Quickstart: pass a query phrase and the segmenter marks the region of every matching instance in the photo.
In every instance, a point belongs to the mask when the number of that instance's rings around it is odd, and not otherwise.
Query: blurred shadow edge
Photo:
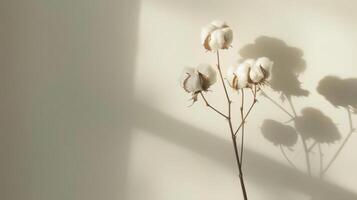
[[[148,131],[171,143],[179,145],[191,150],[194,153],[204,156],[222,164],[225,167],[235,170],[234,159],[230,141],[222,139],[210,133],[201,130],[183,122],[181,122],[166,114],[148,106],[138,103],[138,107],[136,110],[141,112],[135,114],[135,116],[140,116],[135,123],[135,127]],[[249,185],[257,184],[261,187],[268,184],[280,188],[284,188],[297,191],[306,194],[322,197],[326,200],[352,200],[357,199],[357,194],[332,183],[310,177],[289,167],[255,152],[250,149],[246,148],[245,153],[246,164],[245,162],[246,181],[249,189]]]

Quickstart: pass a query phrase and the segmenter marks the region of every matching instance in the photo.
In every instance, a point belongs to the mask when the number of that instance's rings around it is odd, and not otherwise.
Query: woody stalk
[[[231,138],[236,162],[238,171],[238,175],[244,200],[248,199],[242,167],[243,163],[244,142],[245,128],[246,120],[257,101],[257,94],[262,86],[268,86],[271,70],[273,63],[269,58],[263,57],[256,59],[249,59],[234,63],[227,69],[225,77],[223,76],[222,69],[220,62],[220,51],[230,50],[233,39],[233,31],[225,22],[216,20],[204,27],[201,32],[201,42],[206,51],[212,53],[216,53],[217,63],[215,67],[210,64],[200,64],[196,67],[185,67],[180,78],[180,85],[187,93],[191,94],[191,100],[195,103],[201,97],[206,106],[221,117],[225,118],[230,130],[229,135]],[[211,105],[205,95],[211,86],[217,82],[217,72],[224,91],[224,95],[227,102],[227,111],[223,112]],[[240,109],[240,121],[235,129],[232,117],[232,101],[226,87],[229,86],[234,92],[234,94],[241,96]],[[250,106],[246,112],[244,109],[244,101],[248,98],[244,95],[247,91],[252,93],[253,98]],[[240,145],[238,145],[237,139],[240,139]]]

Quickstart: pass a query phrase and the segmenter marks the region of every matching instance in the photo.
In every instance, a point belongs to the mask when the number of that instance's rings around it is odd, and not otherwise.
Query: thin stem
[[[327,173],[326,172],[334,162],[344,147],[354,131],[353,125],[352,122],[351,112],[349,108],[346,108],[347,112],[348,112],[349,124],[350,130],[347,136],[344,140],[343,142],[335,154],[332,158],[330,162],[328,163],[326,167],[323,171],[323,173]]]
[[[300,134],[303,147],[305,155],[307,171],[309,176],[311,176],[311,169],[310,158],[308,149],[305,138]],[[292,102],[291,97],[287,97],[289,104],[292,110],[294,115],[294,119],[298,118],[297,117],[297,114],[294,107]]]
[[[282,153],[284,157],[293,168],[297,170],[297,168],[294,164],[288,157],[285,151],[284,150],[282,145],[280,144],[279,146]]]
[[[239,156],[238,147],[235,134],[234,135],[231,117],[231,101],[228,94],[224,81],[220,66],[219,52],[217,49],[217,66],[220,76],[221,81],[224,89],[228,105],[228,116],[227,118],[229,126],[232,139],[233,149],[234,147],[235,156],[239,173],[239,178],[243,194],[244,200],[247,200],[247,194],[244,181],[243,176],[242,168]]]
[[[262,95],[266,97],[268,99],[279,108],[293,119],[294,119],[294,116],[291,114],[283,107],[273,99],[270,97],[261,89],[262,93]]]
[[[303,147],[305,154],[306,164],[308,175],[311,176],[311,169],[310,158],[306,142],[305,138],[301,136],[301,140],[302,140]]]
[[[288,102],[292,110],[295,117],[296,119],[297,115],[297,114],[292,102],[290,95],[288,98],[287,96]]]
[[[246,121],[246,119],[250,113],[255,104],[257,103],[256,94],[257,90],[256,92],[256,86],[253,94],[253,102],[249,108],[243,119],[237,129],[234,133],[234,135],[237,135],[238,131],[239,133],[240,127],[241,129],[243,125]]]
[[[319,144],[315,141],[309,148],[308,146],[308,152],[312,152],[311,151],[314,147],[315,146],[317,145],[315,144]]]
[[[242,167],[240,162],[237,144],[236,140],[236,136],[234,135],[232,135],[232,139],[235,155],[236,159],[239,172],[239,179],[240,181],[243,194],[244,200],[248,200],[247,195],[247,194],[244,181],[243,176]]]
[[[206,104],[206,106],[210,107],[212,110],[216,112],[222,116],[227,119],[229,117],[227,116],[211,105],[210,105],[205,97],[201,91],[200,94],[205,102]]]
[[[322,178],[323,174],[323,155],[321,145],[319,142],[318,147],[319,151],[320,165],[320,178]]]
[[[220,76],[221,80],[224,90],[228,104],[228,111],[229,113],[228,115],[230,118],[231,114],[231,101],[227,91],[225,83],[223,77],[222,72],[220,66],[220,61],[219,52],[217,49],[217,66]]]
[[[241,89],[241,97],[242,97],[240,110],[241,116],[241,118],[242,122],[244,121],[244,115],[243,117],[244,113],[243,115],[244,111],[244,91],[245,90]],[[244,138],[244,125],[245,123],[242,123],[242,132],[241,139],[241,159],[240,157],[241,161],[241,165],[243,162],[243,154]]]

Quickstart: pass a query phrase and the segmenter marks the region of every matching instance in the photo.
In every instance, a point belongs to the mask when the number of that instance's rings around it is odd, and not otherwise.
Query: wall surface
[[[98,200],[151,200],[242,199],[227,122],[205,106],[201,99],[190,107],[189,95],[178,85],[178,78],[184,66],[194,66],[202,62],[216,64],[216,54],[204,51],[200,43],[200,29],[214,19],[226,20],[235,32],[231,49],[220,52],[223,71],[230,65],[240,59],[267,56],[275,62],[271,87],[263,87],[266,94],[292,115],[296,114],[293,119],[266,97],[258,94],[258,102],[249,116],[245,128],[245,144],[243,168],[249,199],[282,200],[357,200],[356,155],[357,139],[353,130],[357,125],[357,116],[352,112],[357,106],[357,73],[355,59],[357,39],[356,2],[352,0],[287,1],[283,0],[224,0],[220,1],[164,0],[79,0],[75,1],[33,0],[5,0],[0,2],[0,70],[0,156],[0,199],[9,200]],[[223,111],[227,109],[222,86],[216,83],[206,95],[210,103]],[[239,125],[240,95],[229,90],[233,103],[234,127]],[[294,166],[289,163],[281,151],[280,144],[290,144],[282,148]],[[251,96],[247,95],[246,109],[249,105]],[[305,153],[304,143],[311,150]],[[286,137],[288,128],[291,137]],[[306,154],[310,162],[306,163]]]

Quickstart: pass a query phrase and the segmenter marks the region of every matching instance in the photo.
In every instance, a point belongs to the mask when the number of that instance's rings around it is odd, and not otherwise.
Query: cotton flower
[[[192,94],[192,98],[195,102],[197,99],[197,94],[202,91],[207,91],[209,87],[215,83],[216,81],[216,72],[212,67],[211,65],[207,64],[201,64],[196,67],[197,68],[188,67],[184,68],[181,75],[180,79],[179,79],[181,87],[187,92]]]
[[[254,61],[249,59],[239,65],[235,73],[237,75],[238,87],[239,88],[245,88],[249,86],[250,84],[249,73],[251,68]]]
[[[201,85],[203,90],[206,90],[212,85],[216,82],[216,71],[210,66],[212,65],[206,64],[201,64],[197,66],[197,70],[201,78]]]
[[[211,51],[215,51],[221,49],[228,49],[231,45],[233,38],[233,31],[225,22],[217,20],[212,22],[201,30],[201,40],[202,44],[206,50]]]
[[[180,78],[180,83],[184,90],[189,93],[194,93],[198,92],[202,90],[201,80],[199,74],[195,69],[190,67],[186,67],[183,71]]]
[[[269,58],[265,57],[260,57],[262,58],[258,58],[252,66],[250,71],[249,76],[252,82],[255,83],[262,83],[269,78],[271,69],[273,65],[273,63]]]
[[[238,63],[228,68],[227,72],[227,76],[226,78],[230,86],[235,90],[236,90],[248,87],[250,86],[249,73],[251,67],[254,63],[254,60],[248,59],[242,63]]]

